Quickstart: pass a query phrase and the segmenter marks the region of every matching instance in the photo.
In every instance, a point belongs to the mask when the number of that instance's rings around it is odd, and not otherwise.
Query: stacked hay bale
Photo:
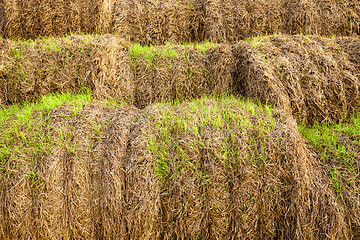
[[[20,38],[31,39],[43,36],[48,36],[63,35],[71,33],[77,33],[81,32],[88,33],[94,33],[98,31],[97,27],[100,16],[100,9],[102,5],[102,1],[92,0],[82,0],[72,1],[66,0],[56,1],[44,0],[40,1],[34,0],[4,0],[4,5],[6,20],[5,36],[16,39]]]
[[[139,107],[143,107],[157,101],[179,101],[201,96],[207,94],[212,94],[219,95],[223,93],[234,93],[234,88],[232,80],[232,72],[234,68],[234,60],[232,57],[231,50],[226,46],[212,46],[212,44],[196,45],[154,47],[143,47],[139,45],[133,46],[130,50],[130,54],[135,73],[135,105]]]
[[[143,1],[133,0],[129,1],[115,0],[113,4],[113,9],[111,13],[112,24],[110,24],[113,32],[131,41],[146,44],[164,44],[165,42],[180,43],[195,41],[202,41],[198,38],[194,38],[193,34],[197,31],[196,28],[194,7],[196,1],[192,0],[184,0],[176,1],[172,0],[166,1],[159,1],[151,0]]]
[[[1,124],[10,127],[1,129],[1,190],[0,233],[3,238],[76,238],[93,239],[118,237],[122,239],[187,238],[268,238],[272,239],[345,238],[352,234],[344,221],[344,209],[338,202],[329,182],[306,148],[302,136],[298,133],[295,121],[283,111],[260,106],[244,100],[228,97],[217,99],[203,98],[175,106],[160,104],[150,106],[140,111],[129,107],[112,107],[104,103],[91,102],[87,96],[60,95],[43,98],[42,103],[2,112]]]
[[[302,33],[311,35],[334,36],[332,35],[343,36],[359,35],[360,31],[360,2],[357,0],[352,1],[332,0],[299,0],[295,1],[285,1],[284,6],[287,12],[287,33],[292,34],[298,34]]]
[[[281,106],[290,112],[300,121],[304,123],[312,123],[316,121],[336,121],[344,119],[360,110],[359,87],[360,87],[359,70],[343,51],[341,47],[336,44],[336,40],[315,37],[295,36],[270,36],[263,39],[254,38],[248,43],[241,43],[235,46],[234,53],[239,60],[237,66],[239,86],[239,91],[246,96],[258,99],[264,102]]]
[[[132,71],[128,62],[128,55],[127,44],[119,38],[108,35],[97,37],[88,35],[84,36],[71,36],[63,38],[51,38],[33,41],[23,41],[15,42],[6,40],[2,40],[1,51],[3,57],[1,60],[1,83],[2,87],[0,91],[1,104],[10,104],[34,101],[43,95],[56,92],[78,92],[86,89],[92,91],[97,98],[104,99],[118,98],[121,100],[126,100],[118,95],[124,92],[131,92],[129,81],[133,81]]]
[[[110,35],[105,35],[100,37],[84,36],[72,36],[64,38],[14,42],[7,40],[2,40],[1,49],[2,56],[1,63],[2,68],[0,96],[2,105],[15,103],[30,102],[46,94],[57,92],[78,92],[84,89],[91,90],[94,96],[99,99],[111,99],[143,107],[157,101],[175,101],[189,99],[207,94],[235,93],[233,82],[234,60],[230,46],[208,44],[150,47],[135,45],[131,46],[121,38]]]
[[[315,34],[327,36],[340,35],[350,36],[359,34],[360,20],[360,1],[324,0],[287,0],[282,2],[277,0],[238,0],[230,1],[208,0],[168,0],[164,1],[148,0],[144,1],[136,0],[78,0],[74,1],[64,0],[54,2],[49,0],[42,1],[34,0],[1,0],[0,5],[0,34],[12,38],[32,39],[42,36],[60,36],[72,33],[115,33],[123,38],[146,45],[153,44],[197,42],[208,40],[213,42],[234,43],[242,39],[254,36],[278,33],[289,34]]]
[[[359,177],[360,171],[360,147],[359,142],[360,138],[359,134],[360,126],[360,115],[357,114],[343,122],[329,125],[325,124],[317,124],[313,126],[302,126],[301,131],[308,140],[309,148],[314,152],[318,162],[321,163],[323,169],[332,186],[333,191],[336,192],[337,197],[341,202],[345,210],[345,219],[351,229],[352,234],[354,235],[353,239],[358,239],[360,236],[360,185]]]
[[[90,43],[92,40],[90,36],[82,37],[71,36],[73,37],[54,39],[48,39],[24,42],[7,42],[8,52],[5,79],[7,83],[7,95],[6,99],[8,104],[33,101],[43,95],[58,91],[62,92],[79,90],[83,87],[87,87],[91,81],[91,74],[93,66],[92,48]],[[2,87],[2,97],[4,96]]]

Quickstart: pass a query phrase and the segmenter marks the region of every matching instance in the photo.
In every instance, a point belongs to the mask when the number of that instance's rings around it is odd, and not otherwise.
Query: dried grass
[[[317,121],[337,121],[345,118],[359,111],[360,106],[358,69],[348,58],[334,40],[316,37],[295,36],[291,37],[281,36],[273,36],[262,39],[251,40],[251,44],[242,43],[236,46],[235,50],[239,56],[238,77],[242,93],[247,96],[259,99],[265,102],[278,105],[291,112],[300,122],[309,123]]]
[[[277,35],[253,38],[235,45],[209,44],[168,45],[156,47],[149,47],[136,44],[130,46],[125,40],[113,35],[105,35],[100,37],[78,36],[22,42],[15,42],[7,40],[1,40],[0,96],[2,105],[34,101],[43,95],[56,92],[78,92],[84,89],[90,90],[96,98],[125,102],[141,108],[158,101],[168,101],[175,102],[190,99],[204,95],[239,94],[281,107],[294,115],[299,122],[308,123],[319,121],[339,121],[359,111],[360,106],[359,91],[359,71],[358,40],[354,38],[337,38],[331,39],[312,36],[291,36]]]
[[[354,234],[346,219],[351,216],[339,201],[317,159],[312,156],[306,146],[303,137],[298,133],[296,121],[284,111],[259,106],[247,101],[228,97],[215,100],[204,98],[175,106],[159,104],[150,106],[142,110],[136,110],[130,107],[111,107],[102,103],[66,105],[49,111],[35,112],[31,115],[27,125],[19,125],[15,116],[10,117],[7,123],[11,128],[1,130],[14,135],[11,141],[1,138],[1,144],[16,146],[2,166],[1,187],[0,235],[5,239],[39,238],[52,239],[64,238],[85,239],[112,239],[116,236],[121,239],[187,239],[191,238],[222,239],[252,238],[263,239],[343,239]],[[44,143],[45,151],[39,152],[38,143]],[[15,126],[19,127],[17,131],[13,131]]]
[[[357,0],[352,1],[332,0],[298,0],[294,1],[285,1],[284,6],[288,14],[287,18],[288,20],[286,29],[288,34],[297,34],[302,33],[311,35],[334,36],[332,35],[345,36],[358,35],[360,30],[359,26],[360,20],[360,2]]]
[[[49,0],[38,1],[34,0],[5,0],[5,11],[7,23],[5,30],[6,35],[11,38],[20,38],[31,39],[43,36],[59,36],[71,33],[77,33],[81,32],[88,33],[93,33],[98,32],[98,23],[100,19],[100,12],[102,5],[102,1],[92,0],[79,0],[75,1],[63,0],[54,2]]]
[[[105,36],[98,37],[94,40],[93,47],[96,51],[95,56],[97,69],[93,73],[92,84],[94,87],[93,94],[99,99],[111,99],[128,103],[133,105],[134,99],[134,73],[129,61],[129,57],[128,44],[123,39],[109,35],[103,35]]]
[[[272,34],[284,31],[283,26],[286,20],[284,17],[285,14],[282,5],[277,1],[252,1],[244,0],[232,1],[210,0],[206,0],[205,15],[206,16],[205,23],[205,39],[214,42],[218,41],[223,42],[237,42],[250,36],[256,36],[266,34]]]
[[[164,1],[148,0],[144,1],[136,0],[78,0],[74,1],[64,0],[54,2],[49,0],[38,1],[34,0],[3,0],[3,12],[0,4],[0,34],[16,39],[23,38],[36,38],[42,36],[60,36],[71,33],[115,33],[128,40],[144,44],[162,44],[166,42],[179,43],[210,40],[214,42],[233,43],[248,37],[275,33],[292,34],[315,34],[327,36],[339,35],[350,36],[359,34],[360,5],[359,1],[328,0],[290,0],[280,2],[276,0],[257,0],[253,1],[245,0],[222,1],[218,0],[170,0]]]
[[[7,103],[19,103],[32,101],[43,95],[59,91],[63,92],[70,91],[78,91],[82,88],[86,87],[90,87],[94,63],[93,49],[90,43],[92,38],[86,37],[73,36],[65,39],[59,39],[39,40],[35,42],[14,42],[10,50],[10,58],[11,64],[7,66],[6,78],[8,82],[8,92]]]
[[[233,93],[232,76],[232,69],[233,60],[231,52],[227,46],[186,45],[179,46],[149,47],[151,48],[137,46],[133,47],[130,54],[135,74],[135,105],[139,107],[144,107],[156,101],[180,101],[208,94],[220,95],[224,93]]]
[[[162,210],[161,223],[165,239],[184,238],[229,239],[247,238],[252,239],[276,238],[285,239],[338,238],[346,236],[348,229],[344,221],[344,211],[338,203],[314,158],[309,155],[302,136],[296,132],[296,122],[281,112],[272,112],[275,118],[269,117],[268,113],[250,104],[242,104],[236,101],[215,102],[207,100],[201,100],[191,103],[186,103],[172,109],[162,108],[150,114],[150,125],[148,131],[150,146],[161,182],[160,206]],[[320,223],[326,222],[326,226]]]
[[[309,148],[314,151],[314,155],[323,168],[324,174],[330,180],[333,191],[335,191],[340,202],[345,211],[344,218],[351,230],[348,239],[358,239],[360,232],[360,223],[359,219],[360,209],[360,191],[359,193],[360,185],[359,179],[360,165],[360,151],[358,142],[359,138],[359,114],[339,124],[326,125],[302,126],[301,131],[308,140]]]

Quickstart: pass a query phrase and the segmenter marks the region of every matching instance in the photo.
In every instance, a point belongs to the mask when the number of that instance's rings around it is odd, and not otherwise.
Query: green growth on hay
[[[360,161],[360,113],[350,118],[349,120],[335,124],[321,124],[317,123],[312,126],[304,126],[300,127],[300,130],[308,141],[314,148],[322,162],[326,166],[330,180],[339,197],[340,197],[344,190],[344,186],[355,184],[358,188],[358,192],[360,189],[360,180],[359,176],[360,172],[358,165]]]
[[[203,151],[208,150],[217,157],[222,159],[227,158],[228,150],[229,138],[235,141],[236,135],[236,130],[245,131],[254,130],[257,134],[257,139],[265,139],[270,137],[269,134],[277,124],[272,116],[272,108],[268,106],[263,107],[253,102],[232,96],[223,96],[219,98],[204,97],[195,99],[188,103],[175,103],[161,114],[159,119],[152,120],[151,129],[157,129],[158,133],[150,136],[150,140],[148,144],[149,150],[155,157],[156,172],[161,182],[165,184],[170,177],[174,178],[176,174],[186,169],[192,172],[200,177],[204,177],[204,181],[212,181],[206,177],[206,172],[201,172],[204,170],[201,161],[193,162],[194,158],[194,153],[190,149],[194,150],[198,155]],[[221,147],[217,149],[211,147],[212,143],[206,140],[204,129],[211,129],[215,132],[222,132]],[[232,105],[236,105],[247,114],[241,116],[236,112],[226,107]],[[231,157],[234,160],[242,155],[241,151],[237,149],[235,155]],[[190,146],[183,143],[186,138],[195,140]],[[254,123],[251,118],[256,115],[265,115]],[[262,150],[260,153],[260,158],[266,161],[266,152]],[[179,111],[178,106],[181,106],[184,111]],[[229,162],[225,164],[231,167]]]
[[[15,157],[21,157],[23,155],[25,162],[29,158],[34,161],[41,155],[49,153],[50,149],[49,145],[51,142],[51,136],[47,135],[45,130],[47,127],[47,112],[66,104],[73,106],[73,114],[75,115],[79,113],[83,107],[91,101],[91,95],[88,93],[76,95],[68,93],[60,95],[59,94],[53,95],[43,96],[39,102],[35,103],[28,103],[24,105],[13,105],[0,110],[0,126],[2,129],[0,143],[0,162],[2,163],[3,167]]]

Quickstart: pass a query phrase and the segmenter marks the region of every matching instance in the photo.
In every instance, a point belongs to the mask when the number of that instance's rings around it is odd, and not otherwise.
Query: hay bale
[[[116,237],[121,239],[188,238],[244,238],[297,239],[348,238],[350,229],[345,222],[345,209],[339,203],[317,160],[309,152],[294,120],[284,111],[260,106],[244,100],[226,97],[215,100],[204,98],[176,106],[157,104],[139,111],[129,107],[116,108],[97,102],[89,104],[89,100],[65,98],[43,98],[42,105],[31,105],[3,115],[0,124],[10,126],[1,130],[0,147],[1,165],[0,220],[0,236],[5,239],[22,238],[63,238],[112,239]]]
[[[35,42],[15,42],[9,44],[10,60],[10,64],[6,66],[7,92],[7,104],[33,101],[43,95],[60,91],[63,92],[69,91],[76,92],[84,88],[92,88],[92,72],[94,72],[94,56],[93,49],[91,44],[92,38],[88,36],[82,37],[76,36],[72,36],[67,38],[39,40]]]
[[[102,1],[94,0],[83,0],[71,1],[67,0],[57,1],[56,2],[48,0],[41,1],[33,0],[29,1],[19,0],[4,0],[5,4],[5,12],[7,21],[6,32],[9,37],[19,39],[19,38],[32,39],[42,36],[59,36],[71,33],[77,33],[81,32],[88,33],[94,33],[98,32],[98,23],[100,19],[100,11],[103,4]]]
[[[12,116],[5,123],[10,127],[2,132],[1,147],[2,164],[1,187],[1,204],[0,219],[5,220],[0,223],[0,235],[4,239],[37,239],[80,238],[95,239],[104,238],[109,239],[126,234],[126,227],[124,215],[125,203],[124,173],[123,168],[127,145],[126,138],[130,129],[129,123],[132,118],[132,108],[114,109],[102,104],[94,104],[85,107],[86,103],[76,100],[69,105],[45,112],[35,112],[27,117],[19,120]],[[6,151],[6,147],[12,146],[14,150]],[[24,124],[18,124],[25,120]]]
[[[319,124],[312,126],[302,126],[301,131],[308,140],[307,144],[314,154],[323,169],[325,175],[330,181],[332,189],[336,194],[338,199],[345,211],[344,219],[349,225],[349,239],[357,239],[360,235],[360,201],[360,184],[359,179],[360,167],[360,149],[357,143],[359,140],[359,114],[342,123],[329,125],[323,124]]]
[[[160,207],[162,211],[160,217],[160,236],[167,239],[200,237],[208,239],[241,238],[257,239],[272,238],[288,239],[305,238],[339,237],[346,236],[348,230],[343,218],[344,211],[338,203],[315,159],[310,156],[302,137],[296,130],[296,123],[283,112],[270,112],[251,103],[247,103],[232,99],[221,100],[217,102],[207,99],[201,99],[175,107],[147,108],[149,115],[145,117],[146,126],[143,131],[147,137],[152,160],[160,182]]]
[[[228,47],[224,46],[199,45],[197,46],[190,45],[178,46],[152,47],[143,47],[135,44],[130,50],[130,56],[134,65],[135,77],[135,105],[139,107],[143,107],[157,101],[176,101],[194,98],[206,94],[212,94],[219,95],[225,93],[233,93],[232,74],[233,57]]]
[[[113,4],[112,21],[112,31],[124,38],[131,41],[143,44],[163,44],[166,42],[180,43],[178,42],[189,42],[196,39],[192,39],[191,31],[193,24],[192,20],[194,5],[193,0],[167,1],[157,1],[153,0],[141,1],[134,0],[128,1],[115,0]]]
[[[94,86],[93,94],[98,99],[105,99],[125,102],[132,105],[134,101],[134,73],[129,61],[128,44],[120,38],[110,35],[106,35],[95,39],[93,43],[93,48],[96,49],[95,57],[96,62],[95,63],[98,69],[93,71],[92,83]]]
[[[208,0],[205,6],[205,39],[214,42],[228,42],[235,43],[250,36],[254,36],[277,33],[283,31],[284,19],[285,14],[281,4],[277,1],[260,1],[262,0],[252,1],[245,0],[237,1],[230,1]]]
[[[43,95],[56,92],[78,92],[85,88],[91,90],[95,98],[121,101],[141,107],[146,106],[156,101],[174,101],[188,99],[206,94],[220,95],[224,93],[235,93],[235,87],[233,83],[233,72],[235,60],[229,46],[221,45],[217,46],[208,43],[195,45],[149,47],[137,45],[129,47],[127,42],[117,36],[105,35],[100,37],[80,36],[72,36],[65,38],[46,39],[34,41],[22,42],[3,41],[2,51],[4,56],[2,60],[5,71],[1,76],[5,79],[0,94],[3,104],[19,103],[33,101]]]
[[[240,59],[237,69],[242,92],[247,96],[260,99],[261,101],[278,105],[288,110],[301,122],[310,123],[317,121],[337,121],[345,118],[359,110],[360,104],[358,97],[359,91],[359,85],[358,70],[337,45],[333,41],[324,38],[297,36],[290,37],[280,36],[274,36],[261,39],[255,39],[249,44],[240,44],[235,47],[235,52],[237,52]]]
[[[287,33],[292,34],[299,34],[301,33],[313,35],[331,36],[336,35],[346,35],[346,36],[359,34],[360,13],[360,2],[357,0],[353,1],[329,0],[324,1],[318,0],[301,0],[293,1],[284,1],[284,6],[287,11]]]

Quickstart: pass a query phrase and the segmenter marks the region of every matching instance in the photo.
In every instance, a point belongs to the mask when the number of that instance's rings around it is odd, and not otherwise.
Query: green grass
[[[166,43],[164,48],[163,46],[159,47],[151,45],[149,46],[143,45],[136,43],[132,45],[129,47],[129,51],[130,57],[131,57],[137,60],[141,57],[142,57],[146,58],[150,63],[156,56],[161,56],[165,58],[173,59],[178,57],[179,53],[176,49],[177,48],[184,49],[182,50],[189,49],[196,49],[202,53],[204,54],[212,47],[216,46],[216,43],[205,42],[203,43],[194,43],[175,45],[170,43]]]
[[[28,172],[24,172],[22,177],[30,179],[33,186],[38,187],[41,182],[38,176],[36,165],[44,157],[52,152],[53,137],[47,130],[49,127],[49,112],[58,107],[66,105],[72,106],[72,113],[75,117],[85,105],[89,104],[91,100],[91,96],[89,92],[76,95],[68,93],[43,96],[39,102],[33,103],[29,103],[22,105],[14,105],[0,109],[0,173],[8,174],[16,170],[12,167],[19,164],[28,166]],[[60,137],[64,143],[66,137],[62,131],[62,129],[58,129]]]
[[[33,113],[37,111],[40,112],[46,112],[54,109],[65,104],[69,104],[74,106],[74,113],[79,112],[82,108],[82,106],[88,104],[91,100],[91,96],[90,92],[85,90],[83,94],[74,94],[70,93],[60,94],[55,94],[44,96],[42,96],[41,100],[37,102],[33,103],[25,103],[24,105],[20,105],[16,104],[11,106],[0,109],[0,126],[3,126],[11,116],[15,117],[17,123],[22,124],[31,121],[31,117]]]
[[[236,131],[248,131],[250,128],[257,132],[257,139],[266,139],[270,137],[269,134],[276,125],[275,119],[272,116],[272,108],[268,106],[263,106],[245,99],[232,96],[223,96],[219,98],[209,96],[191,100],[193,101],[180,104],[177,102],[173,103],[168,110],[160,113],[160,119],[155,119],[151,120],[150,128],[158,132],[150,137],[148,144],[149,150],[155,158],[154,163],[159,180],[165,184],[172,174],[176,174],[180,171],[189,171],[195,174],[207,174],[201,171],[200,163],[194,160],[194,151],[198,153],[209,150],[220,159],[224,159],[229,153],[226,146],[231,138],[236,141]],[[211,131],[222,133],[226,132],[222,141],[222,146],[220,150],[215,150],[208,146],[213,144],[204,138],[204,129],[214,129]],[[262,150],[260,154],[261,161],[265,161],[266,157],[266,151]],[[232,159],[234,159],[244,153],[237,150]],[[256,121],[252,120],[250,116],[263,116]],[[191,143],[184,144],[185,139],[192,139]],[[164,108],[164,104],[157,104],[160,109]],[[235,110],[227,106],[234,106]],[[239,114],[239,111],[247,114]]]
[[[322,162],[326,167],[331,182],[339,197],[342,192],[345,184],[350,181],[354,181],[360,184],[360,173],[355,163],[360,161],[359,157],[360,147],[360,114],[357,115],[352,117],[348,121],[335,124],[321,124],[317,123],[312,126],[300,126],[299,129],[305,137],[314,148]]]

